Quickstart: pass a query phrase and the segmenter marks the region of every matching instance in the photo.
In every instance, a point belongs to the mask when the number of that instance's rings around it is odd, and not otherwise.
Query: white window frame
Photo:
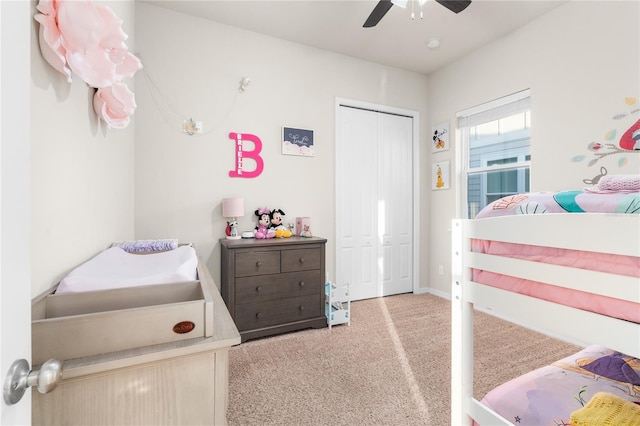
[[[468,183],[469,175],[492,171],[511,170],[519,170],[518,189],[524,191],[524,175],[520,180],[520,173],[524,174],[525,169],[531,169],[531,160],[525,160],[524,154],[512,155],[518,157],[518,161],[514,163],[487,166],[485,160],[492,160],[511,157],[508,155],[496,155],[483,159],[483,166],[469,168],[469,128],[483,123],[492,121],[525,111],[530,110],[531,103],[530,89],[521,91],[456,113],[458,121],[458,130],[460,145],[459,163],[460,167],[460,186],[461,207],[458,213],[459,217],[465,218],[469,217],[468,192]],[[486,179],[482,177],[481,197],[486,200]]]

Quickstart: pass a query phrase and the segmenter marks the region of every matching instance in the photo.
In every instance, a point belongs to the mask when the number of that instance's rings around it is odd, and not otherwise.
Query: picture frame
[[[449,122],[444,122],[433,127],[432,136],[432,153],[435,153],[450,150],[450,141]]]
[[[444,161],[442,162],[432,164],[432,190],[439,190],[448,189],[450,186],[450,161]]]
[[[282,126],[282,155],[293,155],[298,156],[313,157],[315,156],[314,131],[310,129],[307,129]]]

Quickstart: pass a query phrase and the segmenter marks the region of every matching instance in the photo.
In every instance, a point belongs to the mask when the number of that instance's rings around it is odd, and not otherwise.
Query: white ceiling
[[[419,18],[419,4],[414,0],[410,0],[406,10],[394,5],[376,27],[362,28],[363,23],[377,4],[376,0],[142,0],[161,7],[253,31],[259,33],[350,56],[413,71],[427,75],[480,47],[507,34],[566,2],[558,0],[473,0],[470,6],[459,14],[455,14],[433,0],[426,2],[423,7],[423,19]],[[430,38],[440,38],[440,47],[432,50],[426,47]],[[411,6],[415,7],[416,19],[411,19]]]

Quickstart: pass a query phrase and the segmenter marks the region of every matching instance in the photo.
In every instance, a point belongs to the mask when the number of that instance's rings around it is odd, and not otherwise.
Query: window
[[[465,210],[468,218],[474,218],[481,209],[493,201],[505,196],[530,191],[530,132],[531,122],[529,89],[458,113],[458,127],[462,140],[463,192]]]

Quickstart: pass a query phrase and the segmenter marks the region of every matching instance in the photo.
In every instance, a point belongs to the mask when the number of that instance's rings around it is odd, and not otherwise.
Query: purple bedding
[[[593,345],[571,356],[567,357],[548,366],[535,370],[502,385],[489,392],[481,401],[486,405],[513,423],[520,426],[569,426],[571,413],[581,408],[598,392],[608,392],[640,405],[640,360],[605,348],[597,345]]]

